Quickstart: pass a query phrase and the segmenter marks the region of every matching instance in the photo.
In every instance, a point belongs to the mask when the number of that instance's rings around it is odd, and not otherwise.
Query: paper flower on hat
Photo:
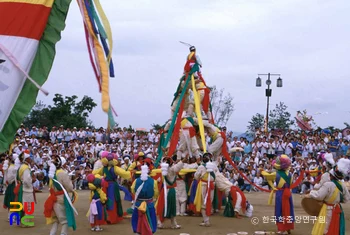
[[[61,162],[61,166],[62,166],[66,164],[66,159],[64,157],[60,157]]]
[[[116,153],[112,153],[114,159],[117,160],[118,160],[118,155]]]
[[[20,168],[21,164],[21,162],[19,158],[17,157],[15,160],[15,169],[18,170]]]
[[[51,164],[49,170],[49,174],[48,175],[50,179],[53,179],[55,175],[56,171],[56,166],[53,164]]]
[[[138,158],[138,154],[134,154],[134,159],[137,160]]]
[[[101,161],[103,165],[107,165],[108,163],[108,162],[107,158],[102,158]]]
[[[321,160],[325,161],[325,153],[323,152],[319,152],[317,156],[317,158],[318,160],[323,159]]]
[[[348,159],[343,159],[343,158],[338,161],[337,166],[338,171],[342,173],[344,177],[349,176],[350,174],[350,160]]]
[[[211,162],[207,162],[206,165],[206,171],[209,172],[214,172],[215,166],[215,164]]]
[[[333,166],[334,168],[335,162],[333,158],[333,155],[331,153],[327,153],[323,155],[323,159],[324,161],[323,165],[326,166],[327,166],[327,163],[331,169]]]
[[[12,159],[15,160],[18,158],[18,154],[12,154]]]
[[[148,179],[148,175],[149,169],[147,165],[142,165],[141,168],[141,174],[140,178],[142,181],[146,181]]]
[[[290,167],[291,163],[291,162],[290,158],[286,155],[281,155],[279,158],[278,156],[276,160],[273,164],[274,168],[276,168],[278,170],[286,170]]]
[[[144,157],[145,154],[143,152],[139,152],[138,155],[138,157]]]
[[[164,161],[161,165],[161,169],[162,173],[163,176],[167,176],[168,174],[168,172],[169,164],[168,164],[165,162]]]
[[[95,176],[92,174],[90,174],[87,176],[87,180],[89,183],[93,183],[94,179],[95,181]]]
[[[108,156],[109,152],[107,151],[101,151],[100,154],[101,159],[102,158],[106,158]]]
[[[112,161],[114,158],[114,157],[112,153],[108,153],[107,157],[106,157],[108,161]]]
[[[6,170],[8,169],[9,165],[9,161],[7,160],[4,161],[3,170],[7,171]]]

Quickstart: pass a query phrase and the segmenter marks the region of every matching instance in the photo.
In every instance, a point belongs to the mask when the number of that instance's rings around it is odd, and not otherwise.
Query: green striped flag
[[[26,72],[39,85],[44,84],[48,77],[55,57],[55,45],[61,38],[61,32],[65,27],[65,21],[71,0],[0,0],[0,62],[0,99],[0,153],[6,151],[9,147],[20,124],[24,118],[30,111],[36,101],[38,89],[33,83],[26,79]]]

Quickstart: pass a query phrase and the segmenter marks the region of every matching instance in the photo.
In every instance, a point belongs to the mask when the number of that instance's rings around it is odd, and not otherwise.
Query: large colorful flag
[[[30,111],[36,101],[38,89],[47,79],[51,69],[55,55],[55,44],[61,39],[61,32],[65,26],[65,21],[71,0],[0,0],[0,153],[6,151],[13,140],[16,131],[23,119]],[[31,80],[27,79],[29,76]]]

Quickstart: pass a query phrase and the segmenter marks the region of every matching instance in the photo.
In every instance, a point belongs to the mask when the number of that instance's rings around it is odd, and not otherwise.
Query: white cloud
[[[111,80],[110,89],[112,102],[119,115],[116,120],[122,125],[131,125],[149,128],[151,123],[163,123],[169,118],[171,102],[189,50],[177,41],[181,40],[196,45],[203,61],[203,73],[208,84],[223,88],[234,96],[236,107],[228,126],[235,131],[244,131],[251,116],[257,112],[265,114],[266,104],[263,88],[255,88],[255,79],[258,73],[281,73],[284,81],[284,88],[276,88],[274,79],[271,103],[283,101],[288,105],[292,114],[301,109],[307,108],[311,113],[328,111],[330,115],[317,115],[316,121],[321,125],[333,125],[341,127],[343,122],[349,120],[349,114],[345,112],[348,103],[347,98],[350,74],[348,64],[350,29],[348,12],[350,2],[345,0],[334,1],[322,0],[291,0],[275,1],[271,0],[247,1],[240,0],[166,1],[155,0],[133,1],[120,1],[106,0],[101,2],[111,23],[114,40],[113,58],[117,77]],[[82,96],[88,94],[100,104],[100,96],[88,57],[80,12],[73,1],[67,21],[67,26],[57,47],[57,55],[52,72],[45,86],[52,94],[57,93]],[[107,117],[98,106],[91,117],[97,126],[106,126]],[[39,95],[39,99],[50,100]]]

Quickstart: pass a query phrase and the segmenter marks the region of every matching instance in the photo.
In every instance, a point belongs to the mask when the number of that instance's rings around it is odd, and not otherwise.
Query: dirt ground
[[[223,210],[211,217],[211,222],[212,226],[207,228],[198,226],[201,221],[201,217],[178,217],[177,220],[182,227],[181,229],[177,230],[166,229],[157,231],[156,234],[163,235],[178,235],[181,233],[187,233],[193,235],[225,235],[229,233],[236,233],[242,231],[248,232],[249,235],[254,234],[254,231],[272,231],[276,232],[276,225],[272,222],[264,223],[263,216],[269,216],[271,220],[274,213],[274,207],[267,205],[268,193],[246,193],[247,198],[254,207],[253,217],[255,217],[254,222],[259,221],[257,225],[254,225],[251,218],[244,218],[240,219],[228,218],[222,216]],[[37,200],[36,209],[34,213],[35,217],[35,228],[22,228],[15,226],[11,227],[7,221],[7,210],[0,210],[0,235],[26,234],[27,235],[49,235],[50,226],[45,225],[45,220],[43,214],[43,208],[44,202],[48,195],[47,190],[37,195]],[[75,206],[80,214],[76,217],[77,221],[77,231],[70,230],[69,234],[81,235],[97,233],[91,231],[86,215],[88,208],[88,197],[89,191],[79,191],[79,199]],[[117,225],[107,225],[103,227],[104,231],[98,233],[108,235],[121,234],[126,235],[133,234],[130,223],[130,219],[126,219]],[[313,224],[311,220],[307,223],[306,219],[302,218],[300,223],[295,224],[295,229],[291,234],[298,235],[304,235],[311,234]],[[308,216],[301,207],[300,203],[301,199],[299,195],[293,195],[296,216]],[[348,204],[343,206],[345,213],[346,221],[346,234],[350,234],[350,205]],[[130,207],[130,202],[124,202],[123,209]],[[0,196],[0,201],[3,201],[3,196]]]

